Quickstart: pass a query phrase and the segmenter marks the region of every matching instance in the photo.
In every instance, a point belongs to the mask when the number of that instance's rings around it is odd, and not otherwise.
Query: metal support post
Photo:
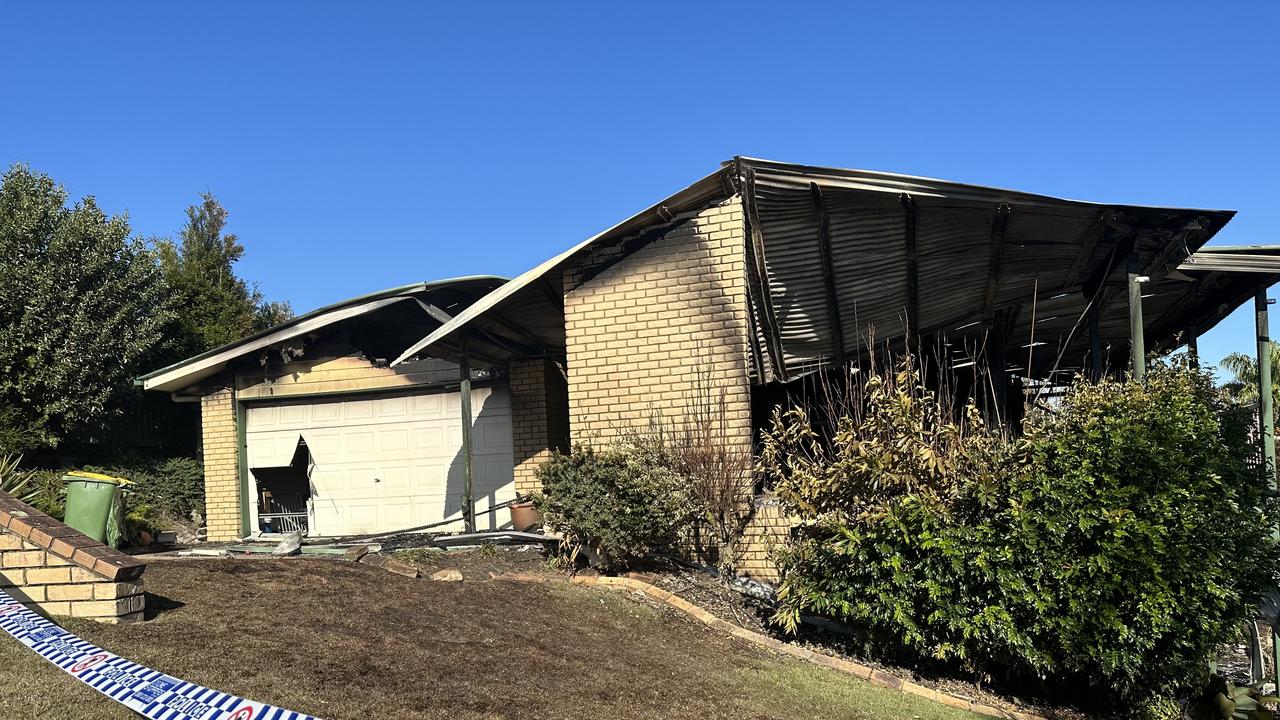
[[[1135,261],[1131,260],[1128,273],[1128,300],[1132,371],[1132,377],[1139,382],[1143,381],[1145,374],[1145,349],[1142,304],[1142,284],[1147,279],[1138,273],[1138,268]]]
[[[460,391],[462,434],[462,450],[464,457],[464,483],[462,503],[462,510],[466,533],[475,533],[475,509],[473,491],[473,478],[474,468],[472,448],[472,425],[471,382],[470,360],[467,350],[467,343],[465,336],[461,341],[459,369],[460,369]]]

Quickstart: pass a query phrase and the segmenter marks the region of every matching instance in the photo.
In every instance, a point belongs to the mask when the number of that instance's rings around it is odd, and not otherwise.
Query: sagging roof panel
[[[774,367],[765,353],[756,381],[785,380],[828,362],[858,353],[866,337],[873,334],[878,343],[898,344],[925,336],[954,338],[958,342],[988,333],[999,312],[1014,321],[1008,348],[1021,351],[1033,343],[1049,349],[1032,353],[1030,374],[1050,372],[1061,357],[1088,341],[1078,330],[1085,311],[1095,299],[1102,308],[1101,325],[1113,346],[1127,341],[1127,311],[1123,302],[1115,303],[1131,261],[1158,282],[1213,236],[1234,214],[1228,211],[1099,204],[895,174],[801,166],[739,157],[737,164],[755,203],[769,283],[769,297],[777,311],[773,331],[782,342],[782,367]],[[804,206],[820,196],[829,222],[830,258],[823,257],[819,214]],[[1168,312],[1162,304],[1190,290],[1185,284],[1162,288],[1161,297],[1151,300],[1155,314]],[[768,319],[756,311],[755,320],[763,340],[768,342]],[[835,300],[826,289],[825,264],[834,270]],[[840,316],[842,338],[834,335],[828,318]]]
[[[416,283],[380,291],[323,307],[239,340],[140,376],[136,381],[147,390],[174,392],[182,390],[225,370],[235,361],[268,348],[319,332],[353,319],[372,317],[379,313],[392,312],[404,305],[417,306],[405,315],[423,323],[422,330],[439,326],[444,320],[461,311],[502,284],[506,279],[495,276],[470,276],[443,280]],[[481,351],[494,353],[494,347],[484,344]],[[491,335],[481,342],[500,341]]]

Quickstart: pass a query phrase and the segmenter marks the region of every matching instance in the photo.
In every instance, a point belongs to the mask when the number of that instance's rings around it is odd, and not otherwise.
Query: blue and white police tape
[[[248,700],[183,681],[144,667],[90,644],[30,610],[0,590],[0,627],[41,656],[81,682],[151,720],[316,720],[310,716]]]

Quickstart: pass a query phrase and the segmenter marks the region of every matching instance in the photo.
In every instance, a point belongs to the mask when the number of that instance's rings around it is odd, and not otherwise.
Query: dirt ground
[[[764,651],[693,622],[677,612],[651,606],[605,590],[488,580],[487,567],[523,558],[474,555],[430,562],[462,568],[466,581],[450,583],[408,579],[365,565],[325,559],[229,559],[152,561],[145,577],[156,617],[142,624],[114,626],[66,620],[68,629],[109,650],[184,679],[331,720],[366,718],[653,718],[711,720],[718,718],[887,718],[953,720],[975,716]],[[12,639],[0,634],[0,718],[129,718],[124,709],[65,676]]]

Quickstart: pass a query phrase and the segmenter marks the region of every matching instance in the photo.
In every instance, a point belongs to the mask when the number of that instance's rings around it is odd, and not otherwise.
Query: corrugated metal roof
[[[1078,323],[1098,284],[1106,287],[1102,326],[1109,341],[1127,343],[1127,309],[1114,301],[1116,283],[1125,280],[1125,259],[1134,254],[1145,273],[1160,280],[1217,232],[1234,214],[1229,211],[1089,203],[1028,193],[884,173],[803,166],[742,158],[738,162],[755,197],[770,295],[783,348],[783,367],[774,367],[765,353],[758,381],[789,379],[844,355],[860,354],[867,336],[901,347],[914,316],[914,337],[949,337],[957,343],[987,333],[997,312],[1018,311],[1009,344],[1010,358],[1021,353],[1024,366],[1033,323],[1036,343],[1046,347],[1032,354],[1031,374],[1050,372],[1060,351],[1089,341],[1078,333]],[[834,348],[824,264],[834,267],[835,291],[845,347]],[[1161,286],[1147,318],[1152,321],[1168,312],[1162,304],[1191,290],[1183,284]],[[830,228],[830,259],[820,252],[817,196]],[[757,312],[755,318],[761,343],[767,340],[767,319]]]
[[[1024,192],[889,173],[798,165],[751,158],[736,158],[689,187],[518,276],[414,344],[395,361],[400,362],[495,313],[522,311],[549,345],[563,347],[563,312],[545,283],[560,291],[558,270],[589,247],[623,239],[745,188],[761,240],[763,276],[752,280],[748,299],[754,337],[752,370],[757,383],[793,377],[834,360],[863,353],[870,335],[879,343],[903,343],[914,317],[916,336],[950,336],[957,346],[986,334],[997,312],[1012,318],[1008,357],[1023,357],[1034,326],[1036,348],[1029,369],[1032,375],[1050,372],[1057,363],[1076,364],[1088,349],[1088,337],[1080,331],[1084,311],[1097,296],[1103,337],[1118,351],[1127,346],[1127,313],[1123,296],[1126,260],[1131,254],[1153,281],[1147,288],[1148,346],[1166,345],[1183,329],[1207,330],[1267,277],[1240,280],[1205,264],[1198,271],[1173,272],[1232,218],[1233,211],[1169,208],[1084,202]],[[777,335],[780,367],[774,365],[771,338]]]

